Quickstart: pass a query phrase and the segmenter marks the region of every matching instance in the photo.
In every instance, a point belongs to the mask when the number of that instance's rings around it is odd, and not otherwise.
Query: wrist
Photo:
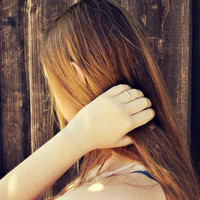
[[[77,155],[78,153],[80,157],[84,156],[84,155],[93,150],[91,146],[92,145],[89,145],[88,141],[85,136],[85,130],[82,124],[77,122],[75,121],[77,120],[71,120],[64,129],[62,129],[63,134],[65,135],[65,139],[69,141],[70,139],[73,150],[73,151],[77,151]]]

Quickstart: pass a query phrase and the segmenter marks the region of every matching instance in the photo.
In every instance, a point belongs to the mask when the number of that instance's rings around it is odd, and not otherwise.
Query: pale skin
[[[125,134],[134,129],[145,124],[155,117],[155,113],[151,106],[151,101],[145,97],[141,91],[130,88],[130,86],[121,84],[113,87],[99,96],[79,111],[78,113],[71,107],[69,102],[62,98],[62,94],[55,88],[53,88],[56,100],[64,116],[69,122],[67,126],[25,160],[16,167],[0,180],[0,198],[6,200],[22,200],[37,199],[62,175],[77,161],[85,154],[95,149],[108,148],[126,146],[132,143],[131,139]],[[125,193],[122,191],[125,186],[123,180],[118,179],[110,182],[102,192],[97,193],[94,199],[130,199],[129,197],[134,194],[127,192]],[[80,199],[80,194],[84,197],[81,199],[89,199],[90,193],[87,188],[89,186],[82,186],[84,187],[78,191],[78,189],[68,193],[70,195],[63,195],[63,199]],[[80,80],[84,82],[84,75],[78,65],[74,63],[73,64],[80,77]],[[160,197],[164,195],[159,187],[155,192],[149,191],[149,195],[155,196],[160,191]],[[126,93],[122,93],[127,90],[132,95],[133,99],[130,103]],[[121,189],[121,196],[116,197],[116,193],[115,191],[119,189],[119,185]],[[137,197],[139,190],[135,189],[135,196]],[[120,181],[122,183],[117,186],[115,183]],[[136,176],[130,175],[133,177],[133,182]],[[157,198],[156,196],[155,200],[165,198]],[[144,177],[143,177],[147,181],[151,181]]]

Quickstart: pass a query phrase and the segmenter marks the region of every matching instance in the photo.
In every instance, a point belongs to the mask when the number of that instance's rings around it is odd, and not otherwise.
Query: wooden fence
[[[50,111],[47,91],[45,87],[45,82],[42,73],[40,61],[38,57],[40,49],[40,39],[41,30],[45,27],[56,17],[64,12],[67,7],[77,2],[72,0],[26,0],[22,1],[18,0],[2,0],[0,3],[0,94],[0,176],[2,177],[17,165],[48,140],[52,137],[50,129],[50,123],[49,119]],[[172,98],[177,118],[181,128],[185,134],[183,137],[188,137],[188,143],[191,147],[191,151],[196,168],[199,173],[200,149],[199,151],[200,139],[200,55],[200,21],[200,2],[195,0],[115,0],[134,15],[147,32],[149,41],[154,50],[162,71]],[[56,194],[65,182],[68,172],[51,188],[45,193],[41,199],[46,199],[51,193]]]

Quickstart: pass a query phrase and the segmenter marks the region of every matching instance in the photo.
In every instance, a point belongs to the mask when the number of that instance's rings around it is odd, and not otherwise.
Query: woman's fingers
[[[144,97],[144,96],[143,92],[137,89],[130,89],[126,90],[120,94],[119,94],[117,98],[123,103],[129,103],[129,102],[134,100],[138,98]]]
[[[124,84],[121,84],[114,86],[106,91],[105,93],[110,95],[108,96],[116,96],[120,94],[129,89],[130,89],[132,88],[128,85]]]
[[[124,105],[125,106],[128,113],[132,115],[137,113],[143,110],[152,106],[152,105],[151,101],[147,98],[145,97],[141,97],[143,98],[139,98],[132,101]]]
[[[154,118],[155,114],[155,111],[151,108],[147,108],[149,109],[146,109],[138,113],[132,115],[131,118],[131,129],[134,129],[145,124]]]

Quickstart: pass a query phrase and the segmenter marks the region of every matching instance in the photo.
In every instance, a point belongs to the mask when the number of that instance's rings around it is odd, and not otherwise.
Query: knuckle
[[[133,89],[133,94],[134,92],[135,96],[139,96],[140,92],[138,89]]]
[[[119,114],[122,115],[124,115],[126,113],[124,107],[122,105],[116,104],[116,109],[117,109]]]
[[[118,86],[119,90],[123,91],[122,90],[130,89],[131,87],[129,85],[125,84],[119,84]]]
[[[120,114],[123,112],[123,106],[118,103],[118,102],[111,100],[113,99],[110,100],[109,98],[108,102],[110,107],[112,107],[112,109],[113,109],[115,113]]]
[[[143,96],[144,96],[144,94],[140,89],[139,91],[140,95]]]
[[[106,102],[106,104],[112,105],[112,101],[113,102],[111,97],[107,95],[104,95],[100,98],[102,98],[101,101]]]
[[[143,92],[138,89],[134,89],[133,92],[134,93],[136,97],[140,97],[144,96]]]

